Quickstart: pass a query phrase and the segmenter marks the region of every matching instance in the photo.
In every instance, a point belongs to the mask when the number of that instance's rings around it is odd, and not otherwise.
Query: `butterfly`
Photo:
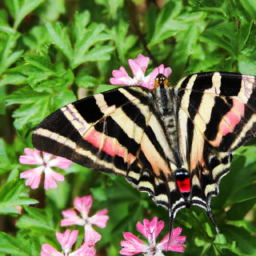
[[[206,72],[189,75],[178,82],[176,86],[168,85],[168,79],[162,74],[158,74],[155,79],[154,88],[150,89],[139,86],[122,87],[88,97],[67,105],[48,116],[34,131],[32,139],[34,147],[42,151],[64,157],[82,166],[102,172],[125,176],[126,180],[140,191],[147,192],[155,203],[168,209],[171,229],[177,212],[183,208],[195,205],[204,209],[217,229],[211,210],[211,198],[219,194],[219,185],[221,178],[229,172],[232,159],[232,152],[256,135],[256,86],[255,77],[236,73],[214,72]]]

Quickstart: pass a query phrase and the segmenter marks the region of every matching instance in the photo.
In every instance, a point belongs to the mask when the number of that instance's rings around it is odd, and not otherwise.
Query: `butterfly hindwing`
[[[189,170],[191,174],[191,197],[192,203],[208,210],[210,209],[210,198],[218,194],[220,180],[230,169],[232,157],[232,152],[237,148],[256,135],[256,90],[255,77],[233,73],[213,72],[205,73],[193,74],[180,81],[176,86],[175,91],[180,103],[178,118],[180,122],[180,134],[185,134],[185,136],[180,136],[180,143],[181,151],[185,153],[184,157],[189,164]]]

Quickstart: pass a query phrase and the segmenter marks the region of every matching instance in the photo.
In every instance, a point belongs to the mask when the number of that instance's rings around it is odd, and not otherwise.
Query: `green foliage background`
[[[25,181],[19,179],[19,173],[32,167],[20,165],[18,160],[25,147],[32,148],[31,135],[37,124],[53,111],[81,97],[114,88],[108,84],[113,70],[123,66],[128,70],[127,59],[136,58],[139,52],[151,58],[150,69],[163,63],[173,69],[170,80],[174,85],[181,77],[191,73],[205,71],[224,71],[239,72],[250,75],[256,75],[256,37],[255,32],[256,2],[248,0],[171,0],[167,1],[121,0],[94,0],[89,1],[75,0],[7,0],[0,3],[0,121],[0,193],[0,256],[7,255],[23,256],[40,255],[41,243],[48,243],[61,250],[54,232],[66,230],[60,227],[61,211],[72,207],[74,197],[92,194],[94,200],[92,214],[104,208],[108,209],[110,218],[106,229],[97,229],[102,235],[102,239],[97,245],[97,255],[118,255],[123,231],[129,231],[138,235],[135,224],[145,218],[152,219],[155,215],[167,224],[162,235],[168,232],[168,212],[160,207],[156,207],[146,194],[140,193],[133,188],[122,178],[99,174],[74,164],[68,171],[58,170],[66,176],[65,181],[59,184],[58,189],[45,191],[42,186],[36,191],[24,186]],[[217,237],[213,227],[203,210],[196,207],[179,211],[175,224],[183,228],[182,235],[188,236],[185,255],[256,255],[256,226],[255,222],[256,178],[255,144],[251,144],[238,150],[232,164],[231,172],[222,181],[220,187],[220,195],[212,200],[212,209],[221,234]],[[81,227],[79,237],[75,247],[79,247],[83,238],[83,231]],[[13,206],[21,205],[24,209],[21,216]],[[166,255],[178,255],[178,253],[166,253]]]

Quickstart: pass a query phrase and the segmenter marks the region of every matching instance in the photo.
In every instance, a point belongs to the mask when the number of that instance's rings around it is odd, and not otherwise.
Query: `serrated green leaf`
[[[131,35],[127,36],[126,35],[128,31],[129,25],[130,24],[122,20],[121,19],[117,27],[113,27],[115,28],[111,30],[114,34],[113,38],[117,47],[117,50],[119,54],[120,58],[124,63],[125,61],[125,56],[129,49],[136,43],[137,39],[137,38]],[[126,37],[126,41],[122,39]]]
[[[76,99],[75,95],[74,95],[73,91],[69,90],[65,91],[62,91],[53,96],[52,97],[52,103],[53,109],[51,110],[56,110],[66,105],[75,101]]]
[[[6,99],[6,103],[7,105],[18,104],[29,104],[37,102],[39,100],[41,100],[48,97],[48,94],[44,93],[39,94],[28,87],[24,87],[20,89],[19,89],[14,92],[9,96]],[[29,98],[28,96],[29,94]]]
[[[22,244],[24,244],[20,240],[9,235],[3,232],[0,232],[0,252],[6,253],[13,256],[31,256],[26,252],[25,252],[23,247]]]
[[[0,81],[0,86],[2,86],[8,84],[13,84],[18,85],[24,83],[26,79],[26,76],[25,76],[21,74],[17,73],[15,74],[8,74],[4,75],[2,79]]]
[[[30,127],[34,127],[35,126],[41,122],[42,118],[50,114],[50,112],[48,108],[50,98],[48,97],[44,97],[46,98],[42,98],[36,102],[35,102],[31,104],[21,105],[18,109],[13,112],[13,118],[15,118],[14,125],[17,130],[21,130],[26,126]]]
[[[14,28],[18,29],[17,28],[24,17],[30,13],[42,3],[45,1],[43,0],[25,0],[21,1],[17,0],[8,0],[11,2],[16,2],[13,4],[15,7],[15,11],[14,20],[15,18]]]
[[[175,18],[180,12],[182,7],[182,3],[179,1],[171,0],[165,4],[158,17],[156,23],[156,28],[152,37],[148,45],[151,47],[159,42],[160,42],[172,36],[178,32],[178,31],[187,30],[187,25],[182,22],[175,20]]]
[[[37,200],[26,197],[25,198],[23,193],[28,189],[24,186],[24,182],[21,180],[13,180],[15,181],[10,181],[5,183],[0,189],[0,213],[3,214],[9,213],[13,213],[14,211],[8,208],[21,205],[34,204],[39,202]]]
[[[76,59],[77,63],[75,63],[76,66],[84,62],[92,61],[109,60],[111,56],[110,55],[110,51],[111,53],[114,49],[114,47],[112,46],[104,46],[100,47],[95,47],[85,55]]]
[[[54,72],[52,64],[49,58],[49,56],[45,56],[33,54],[25,54],[27,55],[23,55],[24,60],[28,63],[36,67],[41,70],[51,72],[49,73],[53,73]]]
[[[46,22],[46,27],[49,33],[51,38],[51,42],[66,56],[72,66],[73,60],[73,51],[71,45],[71,43],[69,39],[65,29],[64,29],[62,24],[59,22],[55,23],[57,24],[47,23]]]
[[[85,74],[81,74],[77,76],[75,81],[78,86],[82,88],[94,87],[98,82],[97,78],[90,76],[89,76]]]
[[[25,208],[29,215],[25,214],[21,216],[18,220],[16,224],[17,227],[21,229],[28,229],[32,231],[30,232],[36,233],[45,232],[49,232],[54,234],[55,232],[56,231],[54,226],[53,225],[52,221],[49,221],[49,220],[45,214],[45,212],[39,209],[34,208],[34,209],[27,207]]]
[[[75,68],[82,63],[86,61],[83,60],[87,58],[86,57],[94,52],[99,50],[99,47],[95,47],[91,50],[88,52],[89,48],[97,43],[111,39],[111,36],[103,32],[105,27],[105,25],[92,23],[87,29],[83,29],[79,31],[80,38],[79,39],[77,35],[76,38],[74,54],[74,62],[72,67]],[[105,47],[100,47],[101,49]]]

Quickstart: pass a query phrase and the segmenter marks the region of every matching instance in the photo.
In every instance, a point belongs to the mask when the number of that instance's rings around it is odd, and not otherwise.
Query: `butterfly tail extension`
[[[213,216],[211,209],[208,209],[207,212],[207,214],[209,218],[213,224],[215,228],[217,234],[219,235],[219,233],[220,233],[217,225]]]
[[[166,251],[168,251],[168,249],[171,243],[171,239],[173,234],[172,235],[173,231],[173,227],[174,219],[175,219],[174,215],[170,212],[169,219],[169,236],[167,246]]]

